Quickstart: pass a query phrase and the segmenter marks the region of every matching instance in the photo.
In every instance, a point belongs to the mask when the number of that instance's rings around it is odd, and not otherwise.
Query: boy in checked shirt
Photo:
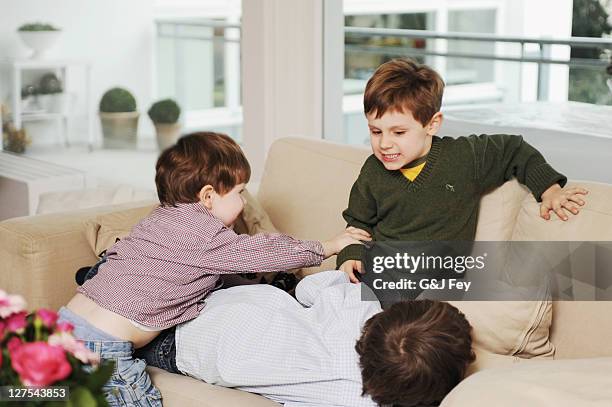
[[[239,146],[228,136],[215,133],[195,133],[184,137],[161,154],[156,165],[156,185],[161,205],[133,228],[130,234],[110,248],[95,277],[87,279],[67,305],[60,310],[60,319],[74,325],[74,335],[102,358],[115,361],[115,369],[105,388],[107,400],[111,406],[133,405],[142,406],[161,406],[161,394],[153,385],[145,369],[145,361],[133,358],[133,350],[147,344],[163,330],[197,317],[204,306],[204,297],[220,285],[220,275],[250,272],[276,272],[319,265],[323,259],[335,254],[348,245],[370,239],[366,232],[352,227],[327,242],[298,240],[283,234],[238,235],[230,228],[245,206],[241,194],[250,176],[250,167]]]

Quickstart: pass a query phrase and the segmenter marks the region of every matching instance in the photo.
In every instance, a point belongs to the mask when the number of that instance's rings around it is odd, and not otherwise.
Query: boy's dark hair
[[[434,114],[440,111],[444,87],[444,82],[438,73],[426,65],[421,64],[409,59],[395,59],[380,65],[367,83],[364,95],[364,111],[366,115],[375,113],[375,118],[381,118],[388,110],[406,113],[407,109],[419,123],[424,126],[430,121]]]
[[[227,135],[213,132],[196,132],[181,137],[176,144],[163,151],[157,161],[155,182],[159,199],[162,206],[175,206],[179,203],[191,203],[199,201],[198,194],[204,186],[211,185],[217,193],[222,195],[228,192],[238,184],[248,182],[251,173],[250,166],[239,145]]]
[[[440,402],[448,392],[464,378],[467,367],[475,358],[471,345],[471,327],[463,314],[456,308],[448,303],[429,300],[396,302],[388,309],[371,317],[364,326],[362,334],[356,345],[356,350],[359,356],[363,382],[363,394],[369,394],[376,403],[400,406],[430,405]]]

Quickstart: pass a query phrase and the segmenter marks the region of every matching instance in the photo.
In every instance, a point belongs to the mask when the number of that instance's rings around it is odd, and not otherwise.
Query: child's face
[[[221,195],[216,192],[212,192],[211,206],[210,210],[212,214],[223,222],[225,226],[230,227],[232,226],[244,208],[245,200],[241,194],[245,187],[245,183],[237,184],[237,185],[225,194]]]
[[[439,111],[434,115],[428,124],[424,126],[415,119],[411,112],[388,111],[377,119],[375,113],[366,115],[370,132],[370,140],[373,153],[383,164],[387,170],[399,170],[407,164],[427,154],[431,146],[432,136],[436,134],[442,119],[442,115]]]

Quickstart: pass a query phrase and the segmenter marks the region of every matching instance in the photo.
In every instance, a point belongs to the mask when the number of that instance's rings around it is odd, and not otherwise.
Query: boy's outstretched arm
[[[323,242],[296,239],[288,235],[277,233],[248,235],[244,234],[238,235],[232,230],[224,226],[220,226],[213,239],[203,243],[202,247],[193,247],[193,255],[179,260],[200,266],[205,274],[223,274],[265,272],[276,272],[319,265],[323,259],[335,254],[348,245],[370,240],[369,234],[361,230],[353,228],[347,228],[335,237]]]
[[[540,215],[545,219],[550,219],[549,211],[553,209],[560,219],[567,220],[567,211],[576,214],[580,213],[578,207],[584,205],[584,200],[577,195],[586,194],[586,190],[582,188],[563,189],[567,181],[566,177],[555,170],[548,164],[540,152],[525,141],[522,136],[514,135],[497,134],[489,135],[471,136],[467,138],[475,155],[475,163],[476,179],[480,182],[483,193],[500,186],[505,182],[515,177],[522,184],[528,187],[537,201],[541,202]]]

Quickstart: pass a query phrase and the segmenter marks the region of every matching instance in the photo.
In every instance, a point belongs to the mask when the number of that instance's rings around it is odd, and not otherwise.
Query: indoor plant
[[[103,148],[135,148],[137,139],[137,135],[139,114],[136,110],[136,101],[131,92],[123,88],[116,87],[105,92],[100,101],[99,108],[99,114],[101,121],[103,136]]]
[[[26,46],[33,50],[32,58],[38,58],[49,48],[55,43],[61,31],[59,28],[47,23],[37,23],[29,23],[21,25],[17,30],[20,37]]]
[[[63,112],[67,109],[64,108],[65,98],[63,92],[63,85],[59,78],[53,73],[45,73],[39,81],[37,98],[40,106],[48,112],[57,113]]]
[[[112,375],[113,366],[111,362],[100,363],[99,355],[92,352],[72,335],[73,326],[66,322],[58,322],[58,313],[47,309],[39,309],[27,315],[25,300],[19,295],[8,295],[0,289],[0,383],[13,389],[21,387],[29,387],[38,400],[25,405],[81,406],[86,407],[107,406],[102,387]],[[62,393],[58,386],[66,386],[70,391]],[[59,398],[55,401],[40,398],[46,396]]]
[[[160,151],[175,144],[180,135],[180,129],[181,127],[178,121],[180,114],[180,108],[174,100],[170,99],[164,99],[154,103],[148,110],[148,115],[155,125],[157,141]]]

